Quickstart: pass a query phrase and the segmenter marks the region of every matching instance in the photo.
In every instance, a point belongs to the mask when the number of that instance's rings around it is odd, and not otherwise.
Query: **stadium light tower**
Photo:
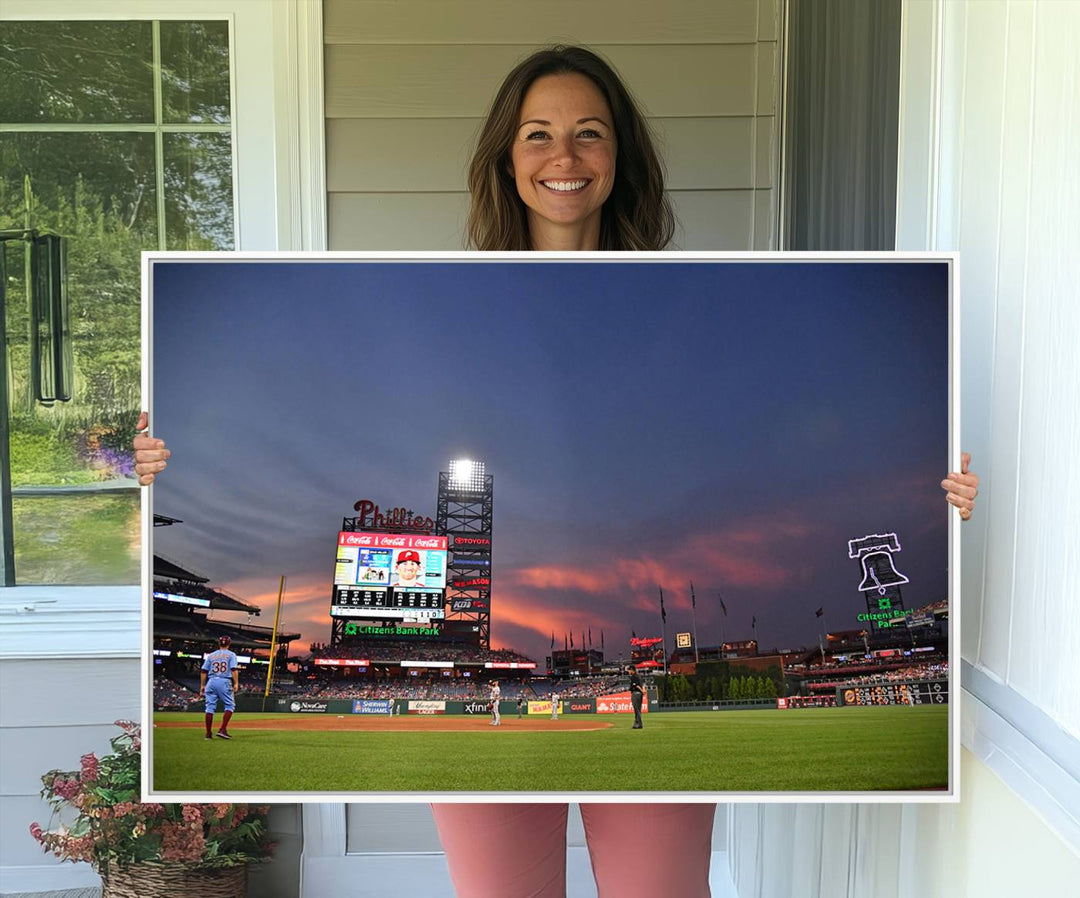
[[[449,485],[453,489],[465,492],[475,492],[480,493],[484,491],[485,468],[484,461],[477,462],[467,459],[459,459],[449,462]]]
[[[436,532],[447,536],[450,555],[447,567],[447,619],[467,622],[477,633],[479,645],[484,648],[490,647],[493,483],[492,475],[486,473],[483,461],[457,459],[450,462],[448,471],[439,474],[436,520]]]

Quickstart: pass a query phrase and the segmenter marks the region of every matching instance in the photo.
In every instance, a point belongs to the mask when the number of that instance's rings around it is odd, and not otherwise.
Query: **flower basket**
[[[99,758],[93,754],[82,755],[79,771],[52,770],[42,776],[42,796],[53,809],[52,825],[61,813],[69,821],[49,830],[34,822],[29,829],[44,850],[63,860],[90,863],[102,876],[104,898],[245,898],[248,864],[270,860],[274,847],[268,835],[268,806],[226,803],[208,804],[163,804],[139,802],[139,781],[141,738],[139,725],[129,721],[116,721],[123,734],[110,740],[114,752]]]
[[[113,865],[102,877],[102,898],[192,898],[205,898],[208,894],[218,898],[245,898],[247,882],[247,866],[243,865],[216,869],[203,869],[180,863],[162,862],[142,862],[123,868]]]

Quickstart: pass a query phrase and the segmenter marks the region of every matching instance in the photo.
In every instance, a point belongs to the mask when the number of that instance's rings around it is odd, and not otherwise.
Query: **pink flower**
[[[161,825],[162,840],[161,845],[161,854],[162,860],[191,862],[200,860],[205,847],[205,840],[201,828],[182,823],[166,822]]]
[[[70,801],[79,791],[79,784],[77,780],[64,778],[58,776],[54,781],[52,785],[53,791],[62,798]]]
[[[184,805],[182,811],[183,820],[193,824],[202,822],[202,809],[197,805]]]
[[[41,842],[43,841],[44,836],[42,828],[36,821],[30,825],[30,832],[32,836],[36,841]]]
[[[81,756],[81,778],[83,782],[93,782],[98,778],[99,766],[99,762],[96,756],[92,752]]]

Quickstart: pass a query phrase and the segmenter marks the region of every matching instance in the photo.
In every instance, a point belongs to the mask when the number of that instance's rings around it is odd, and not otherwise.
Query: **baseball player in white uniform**
[[[499,704],[501,693],[500,687],[498,681],[493,681],[491,688],[491,707],[493,719],[490,725],[495,726],[501,725],[501,720],[499,710]]]
[[[557,721],[558,717],[558,708],[559,696],[557,692],[553,691],[551,698],[552,706],[552,719]]]

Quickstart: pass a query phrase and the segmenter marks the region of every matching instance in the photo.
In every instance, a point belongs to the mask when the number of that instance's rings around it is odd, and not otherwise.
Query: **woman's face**
[[[598,244],[601,209],[613,187],[617,146],[611,112],[601,92],[589,78],[577,73],[542,76],[531,85],[521,105],[518,128],[511,149],[511,167],[519,195],[527,208],[530,236],[534,247],[552,242],[546,238],[559,236],[561,244],[577,235],[594,235]]]

